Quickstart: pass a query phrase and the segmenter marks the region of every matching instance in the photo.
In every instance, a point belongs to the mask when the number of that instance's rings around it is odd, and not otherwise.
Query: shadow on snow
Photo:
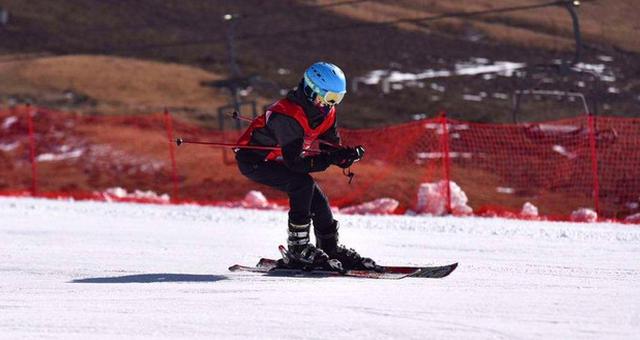
[[[101,277],[77,279],[70,281],[70,283],[144,283],[167,282],[214,282],[227,279],[227,277],[222,275],[205,275],[183,274],[177,274],[160,273],[156,274],[144,274],[110,277]]]

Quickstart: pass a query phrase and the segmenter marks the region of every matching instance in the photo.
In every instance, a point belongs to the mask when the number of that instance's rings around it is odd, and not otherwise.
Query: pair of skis
[[[362,270],[348,270],[344,274],[336,271],[318,270],[309,270],[285,268],[278,266],[278,261],[273,259],[263,258],[254,266],[245,266],[237,264],[228,268],[233,272],[245,272],[260,273],[271,276],[298,277],[349,277],[362,278],[385,279],[402,279],[407,277],[422,278],[442,278],[447,276],[457,268],[458,263],[440,266],[411,267],[405,266],[383,266],[383,271],[381,272]]]

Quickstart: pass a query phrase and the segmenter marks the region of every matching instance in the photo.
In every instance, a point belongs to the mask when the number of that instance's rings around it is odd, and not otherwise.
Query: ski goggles
[[[336,105],[340,103],[344,97],[345,93],[343,91],[342,93],[336,92],[328,91],[323,95],[318,94],[317,98],[319,98],[319,99],[322,104],[331,106]]]

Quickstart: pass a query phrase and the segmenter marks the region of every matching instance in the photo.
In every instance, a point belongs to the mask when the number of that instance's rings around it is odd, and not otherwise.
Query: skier
[[[352,269],[381,271],[380,267],[371,259],[360,256],[355,250],[349,249],[338,243],[338,222],[334,219],[326,196],[309,173],[325,171],[331,164],[345,169],[362,158],[366,150],[361,146],[351,147],[343,146],[337,130],[336,107],[342,100],[346,92],[346,77],[338,66],[325,62],[316,62],[306,70],[298,86],[283,98],[270,106],[265,113],[254,120],[238,141],[238,145],[273,146],[281,148],[273,151],[256,150],[244,148],[235,150],[238,167],[243,175],[254,181],[287,193],[290,206],[288,222],[288,251],[283,251],[284,264],[294,267],[311,268],[320,267],[326,269],[341,271]],[[310,233],[311,221],[313,221],[316,245],[310,244]],[[309,150],[313,141],[320,141],[320,153]]]

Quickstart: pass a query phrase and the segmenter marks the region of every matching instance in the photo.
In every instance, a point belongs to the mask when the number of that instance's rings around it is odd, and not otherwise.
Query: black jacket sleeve
[[[318,138],[322,140],[336,145],[341,145],[341,140],[337,127],[337,119],[336,119],[332,127],[320,136]],[[321,143],[320,145],[320,149],[323,150],[333,150],[336,148]]]
[[[313,156],[302,157],[304,138],[304,130],[294,119],[284,115],[273,113],[267,124],[269,129],[271,130],[282,150],[284,164],[290,169],[296,172],[305,173],[323,171],[331,165],[330,155],[323,153]]]
[[[331,156],[327,153],[323,153],[313,156],[302,157],[303,139],[297,139],[286,145],[282,146],[282,151],[284,163],[288,168],[296,172],[307,173],[323,171],[327,169],[331,164]]]

